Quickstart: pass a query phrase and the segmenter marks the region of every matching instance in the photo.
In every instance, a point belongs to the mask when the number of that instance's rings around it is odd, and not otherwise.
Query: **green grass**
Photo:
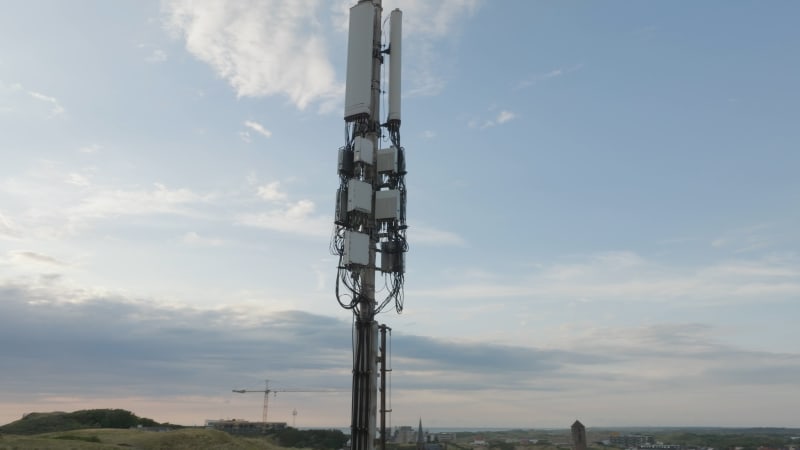
[[[134,429],[89,429],[34,435],[0,435],[0,450],[14,449],[71,450],[96,450],[115,449],[158,450],[165,449],[186,450],[207,449],[230,450],[280,450],[284,449],[263,438],[252,438],[232,436],[224,432],[201,429],[185,429],[162,432],[152,432]]]

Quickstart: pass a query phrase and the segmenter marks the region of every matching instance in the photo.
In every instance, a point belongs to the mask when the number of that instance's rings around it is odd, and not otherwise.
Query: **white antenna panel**
[[[359,116],[371,114],[371,102],[373,51],[373,33],[375,14],[375,7],[371,1],[365,1],[357,4],[350,9],[347,63],[347,70],[344,119],[349,120]]]
[[[369,264],[369,235],[367,234],[350,231],[346,231],[344,237],[344,251],[342,257],[342,262],[344,266],[358,265],[365,266]]]
[[[400,210],[401,206],[400,195],[400,191],[396,190],[375,191],[375,220],[394,220],[400,217]]]
[[[372,210],[372,185],[369,183],[354,179],[350,179],[348,182],[347,212],[353,211],[370,214]]]
[[[400,122],[401,118],[401,68],[402,46],[402,12],[398,9],[394,9],[390,15],[390,44],[389,63],[390,67],[389,72],[389,88],[388,117],[387,122],[395,121]]]
[[[377,150],[377,168],[379,173],[398,173],[398,153],[396,147],[393,146],[389,148]]]
[[[354,139],[354,160],[362,162],[370,165],[374,164],[374,145],[372,140],[359,136]]]

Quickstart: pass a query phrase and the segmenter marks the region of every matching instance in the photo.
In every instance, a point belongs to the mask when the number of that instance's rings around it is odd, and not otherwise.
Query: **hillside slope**
[[[129,411],[120,409],[95,409],[77,411],[69,413],[65,412],[33,413],[27,414],[21,419],[0,427],[0,433],[6,434],[27,435],[92,428],[114,428],[125,429],[140,426],[158,426],[159,424],[151,419],[141,418]]]
[[[232,436],[219,431],[200,429],[185,429],[162,432],[154,432],[137,429],[85,429],[72,431],[29,436],[0,435],[0,449],[11,448],[31,448],[47,450],[99,450],[124,448],[135,450],[173,449],[178,450],[214,449],[223,450],[279,450],[283,449],[262,438],[249,438]]]

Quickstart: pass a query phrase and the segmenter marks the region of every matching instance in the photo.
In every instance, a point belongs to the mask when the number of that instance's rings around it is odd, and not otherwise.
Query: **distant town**
[[[518,429],[498,431],[434,431],[425,428],[421,419],[416,426],[404,425],[387,429],[386,448],[425,450],[587,450],[614,449],[637,450],[800,450],[800,429],[792,428],[703,428],[699,427],[627,428],[613,429],[607,428],[587,429],[578,419],[567,429]],[[255,435],[274,432],[291,427],[282,422],[251,422],[240,420],[207,420],[206,428],[242,435]]]
[[[203,426],[184,426],[158,422],[122,409],[96,409],[71,412],[28,413],[14,422],[0,426],[0,448],[36,448],[85,450],[123,446],[145,450],[170,448],[179,449],[219,448],[249,450],[275,450],[297,448],[320,450],[349,450],[351,446],[349,429],[337,428],[299,429],[282,422],[235,420],[207,420]],[[425,428],[423,419],[419,419],[415,425],[387,426],[384,440],[380,432],[374,446],[376,450],[679,450],[800,450],[800,428],[711,428],[689,427],[611,428],[587,427],[578,419],[563,429],[485,429]]]

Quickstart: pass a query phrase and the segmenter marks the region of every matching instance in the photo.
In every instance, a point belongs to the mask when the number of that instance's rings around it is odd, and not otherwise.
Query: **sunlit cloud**
[[[423,225],[415,225],[408,230],[408,238],[411,243],[416,244],[423,244],[441,246],[465,246],[466,244],[463,238],[454,232],[434,228]]]
[[[188,213],[183,207],[190,204],[207,201],[210,197],[200,195],[186,188],[171,189],[160,183],[155,183],[151,189],[122,190],[124,189],[98,190],[82,200],[78,205],[67,209],[71,215],[84,218],[104,218],[113,216],[159,214],[169,213],[173,214]]]
[[[507,122],[515,118],[516,116],[517,115],[512,112],[503,110],[499,113],[496,119],[495,119],[497,124],[502,124]]]
[[[8,239],[12,239],[21,236],[19,231],[14,223],[11,218],[0,212],[0,237]]]
[[[181,239],[184,244],[191,246],[205,246],[216,247],[224,245],[225,241],[222,239],[203,236],[200,235],[196,232],[191,231],[184,234]]]
[[[73,173],[68,174],[66,179],[66,183],[74,185],[83,187],[88,186],[91,184],[88,178],[78,173]]]
[[[745,253],[764,249],[773,246],[774,232],[772,224],[759,224],[727,231],[711,241],[711,246],[716,248],[729,250],[735,253]]]
[[[434,131],[430,130],[426,130],[422,132],[422,137],[426,139],[432,139],[436,137],[437,135],[438,134]]]
[[[441,298],[523,298],[549,302],[556,298],[562,302],[642,302],[699,305],[747,304],[777,302],[800,296],[800,261],[792,257],[724,261],[698,267],[677,269],[648,260],[633,252],[606,252],[586,256],[567,262],[556,262],[536,268],[527,276],[511,280],[505,279],[492,282],[465,280],[435,289],[428,289],[418,294]]]
[[[47,103],[51,105],[50,111],[53,116],[57,116],[63,114],[66,110],[64,108],[55,97],[53,97],[37,92],[29,91],[30,96],[36,99]]]
[[[285,201],[288,197],[287,193],[282,190],[279,181],[274,181],[264,185],[258,187],[258,196],[263,199],[267,201],[274,202]]]
[[[329,237],[332,226],[332,218],[315,214],[316,206],[311,200],[300,200],[295,202],[288,202],[279,207],[266,212],[251,214],[243,214],[237,217],[237,223],[248,226],[295,234],[319,237]]]
[[[262,125],[256,122],[247,120],[249,121],[244,121],[244,125],[248,128],[254,131],[263,136],[268,138],[272,136],[272,132],[268,130]]]
[[[185,41],[187,50],[197,58],[211,66],[217,74],[228,82],[240,97],[285,96],[299,109],[304,109],[310,104],[339,94],[340,90],[325,42],[325,34],[318,21],[320,2],[313,0],[252,0],[233,3],[219,0],[194,1],[184,0],[172,0],[164,3],[169,29]]]
[[[217,415],[222,391],[233,386],[258,386],[265,374],[282,385],[342,389],[342,406],[318,417],[319,425],[338,424],[339,410],[348,404],[351,360],[350,321],[299,311],[273,311],[255,304],[222,303],[217,308],[195,308],[185,304],[161,305],[155,300],[132,299],[118,293],[69,288],[58,283],[0,283],[0,339],[26,343],[24,349],[3,354],[11,384],[0,396],[3,405],[29,405],[49,410],[113,400],[116,408],[131,405],[156,411],[167,395],[178,401],[170,415],[191,424]],[[770,405],[764,425],[782,424],[781,413],[793,404],[785,398],[795,387],[800,371],[800,354],[748,350],[720,343],[720,330],[707,324],[689,321],[677,323],[636,324],[626,327],[585,326],[565,328],[548,347],[524,341],[509,345],[465,337],[455,340],[403,333],[392,335],[393,403],[410,403],[398,409],[400,421],[413,420],[419,409],[434,410],[444,405],[463,408],[480,399],[484,409],[498,412],[496,425],[518,425],[515,411],[524,411],[534,401],[549,412],[549,427],[572,418],[572,411],[558,412],[563,405],[581,401],[583,414],[596,423],[609,419],[644,426],[636,420],[672,425],[679,416],[662,396],[677,399],[681,407],[710,414],[731,408],[743,399],[728,392],[749,392],[757,385],[758,396],[748,396],[751,405]],[[625,408],[608,409],[607,404],[636,405],[644,399],[663,402],[664,408],[648,408],[632,418]],[[483,415],[459,418],[475,426],[488,425]],[[242,406],[259,411],[257,399]],[[318,410],[321,399],[316,394],[313,403]]]
[[[155,49],[152,53],[145,58],[145,61],[152,64],[159,63],[167,61],[168,57],[166,52],[160,49]]]
[[[492,118],[487,120],[481,121],[477,119],[473,119],[468,122],[468,127],[473,128],[486,129],[505,124],[516,118],[517,116],[514,112],[506,110],[501,110]]]
[[[10,259],[14,264],[25,263],[29,263],[31,262],[39,264],[58,266],[64,266],[67,264],[55,258],[54,257],[31,251],[15,251],[10,253]]]
[[[34,90],[29,89],[18,83],[6,84],[0,80],[0,98],[7,96],[14,100],[11,105],[4,106],[4,112],[20,112],[26,110],[36,111],[41,109],[41,106],[36,106],[33,104],[45,105],[48,109],[47,117],[50,118],[61,116],[67,111],[56,97]],[[24,98],[30,99],[25,102]]]
[[[98,153],[102,148],[103,147],[98,144],[91,144],[80,147],[78,150],[81,153],[89,154]]]
[[[581,63],[573,66],[557,68],[544,73],[536,74],[520,82],[516,85],[515,89],[524,89],[546,81],[564,76],[583,69],[585,65]]]

